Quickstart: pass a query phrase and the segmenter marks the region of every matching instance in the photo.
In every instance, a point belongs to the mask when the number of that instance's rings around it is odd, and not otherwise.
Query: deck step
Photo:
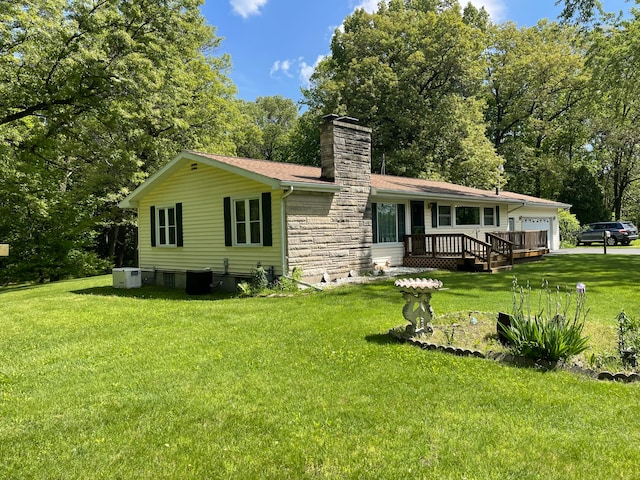
[[[508,259],[501,255],[493,255],[491,263],[491,268],[489,268],[488,263],[476,258],[458,259],[458,265],[461,270],[481,272],[494,272],[508,270],[512,270],[512,265]]]

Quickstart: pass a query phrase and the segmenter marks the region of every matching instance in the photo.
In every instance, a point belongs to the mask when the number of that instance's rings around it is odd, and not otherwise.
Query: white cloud
[[[468,0],[467,2],[472,4],[479,9],[483,6],[488,13],[494,22],[498,22],[503,20],[505,16],[506,10],[506,5],[504,0]],[[461,3],[461,5],[466,5],[467,1]]]
[[[323,60],[325,57],[325,55],[319,55],[313,65],[308,65],[305,61],[300,61],[299,77],[304,87],[309,87],[309,80],[315,69],[322,59]]]
[[[277,78],[281,75],[291,78],[297,76],[304,87],[308,87],[310,78],[318,64],[326,55],[319,55],[313,65],[309,64],[304,61],[304,57],[300,57],[296,59],[279,60],[274,62],[270,70],[270,76],[273,78]]]
[[[244,18],[246,18],[252,15],[256,15],[260,14],[260,8],[267,4],[267,0],[230,0],[230,4],[232,7],[234,12],[238,14]]]
[[[377,11],[379,0],[363,0],[355,7],[354,11],[356,9],[363,8],[366,12],[371,13],[375,11]]]
[[[270,71],[270,75],[273,76],[278,73],[282,73],[289,77],[293,75],[289,72],[293,63],[289,60],[281,60],[283,61],[277,60],[272,66]]]

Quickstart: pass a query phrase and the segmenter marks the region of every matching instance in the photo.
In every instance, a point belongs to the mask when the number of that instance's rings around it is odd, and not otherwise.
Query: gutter
[[[286,250],[287,239],[286,224],[286,218],[285,199],[292,194],[294,190],[294,186],[290,184],[289,190],[285,192],[281,198],[281,203],[280,201],[281,209],[281,249],[282,275],[285,276],[288,274],[288,266]]]
[[[341,185],[318,183],[295,182],[289,181],[282,181],[279,186],[291,188],[291,191],[294,187],[300,191],[304,191],[324,193],[336,193],[342,191],[345,187]]]
[[[392,198],[421,199],[452,201],[466,201],[482,203],[507,204],[522,203],[522,200],[509,199],[502,197],[498,197],[491,195],[476,195],[460,193],[461,194],[448,194],[429,192],[402,191],[383,189],[372,189],[371,196],[376,196]]]

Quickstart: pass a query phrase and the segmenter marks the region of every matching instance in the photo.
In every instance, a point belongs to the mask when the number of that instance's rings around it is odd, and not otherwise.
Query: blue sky
[[[230,76],[238,90],[238,99],[254,100],[259,96],[271,96],[278,95],[298,101],[301,97],[300,88],[307,85],[308,78],[319,59],[330,53],[330,41],[335,28],[339,27],[345,17],[353,12],[355,8],[364,8],[368,11],[374,11],[379,0],[205,0],[202,12],[209,24],[215,27],[217,36],[224,38],[217,54],[227,53],[231,56],[233,67]],[[541,18],[556,19],[562,7],[555,5],[556,0],[470,0],[477,7],[484,6],[490,14],[494,22],[513,21],[522,26],[534,25]],[[627,11],[630,5],[623,0],[603,0],[605,11]]]

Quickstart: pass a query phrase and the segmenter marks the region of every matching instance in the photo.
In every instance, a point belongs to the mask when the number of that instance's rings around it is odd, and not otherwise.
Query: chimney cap
[[[342,116],[337,119],[337,120],[345,123],[356,124],[360,123],[358,122],[360,121],[356,118],[347,116]]]
[[[322,117],[323,121],[327,122],[325,123],[330,123],[337,120],[338,121],[351,124],[359,124],[359,120],[353,117],[345,116],[340,116],[336,114],[329,114]]]

